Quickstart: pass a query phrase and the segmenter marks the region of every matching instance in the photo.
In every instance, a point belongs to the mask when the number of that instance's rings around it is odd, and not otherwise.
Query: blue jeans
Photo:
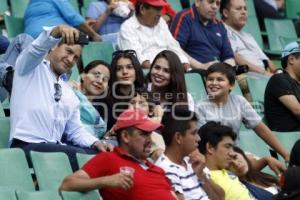
[[[6,68],[9,66],[15,67],[15,65],[17,58],[22,51],[30,44],[32,43],[33,39],[30,35],[24,34],[20,34],[10,43],[5,53],[6,54],[1,55],[0,58],[0,101],[3,101],[6,97],[7,99],[8,94],[4,88],[2,86],[3,79],[5,74],[6,74]]]
[[[0,35],[0,54],[6,53],[5,52],[9,45],[9,40],[4,36]]]

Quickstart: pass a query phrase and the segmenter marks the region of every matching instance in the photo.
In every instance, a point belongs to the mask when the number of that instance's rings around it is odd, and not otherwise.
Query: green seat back
[[[18,191],[16,192],[17,198],[19,200],[61,200],[61,196],[60,198],[58,191],[35,191],[31,192],[27,191]]]
[[[5,117],[5,113],[4,110],[2,103],[0,101],[0,117]],[[1,126],[0,125],[0,127],[1,127]]]
[[[80,77],[79,70],[77,65],[73,66],[73,67],[71,71],[71,73],[70,80],[74,80],[75,81],[80,82]]]
[[[89,6],[91,2],[95,2],[98,0],[83,0],[83,7],[89,8],[87,7]]]
[[[17,18],[24,18],[24,16],[27,6],[29,2],[29,0],[10,0],[11,6],[12,16],[13,16]]]
[[[0,117],[0,149],[4,148],[8,148],[8,144],[10,133],[10,118],[8,117]]]
[[[80,168],[89,160],[93,157],[95,156],[93,155],[87,154],[77,153],[76,156],[78,164]]]
[[[2,0],[0,6],[0,15],[4,15],[5,12],[9,10],[9,8],[6,0]]]
[[[263,41],[260,29],[257,18],[255,17],[257,16],[249,16],[246,24],[244,28],[243,27],[243,31],[244,31],[251,34],[262,50],[264,48]]]
[[[79,5],[77,0],[69,0],[69,1],[74,8],[77,13],[80,13]]]
[[[97,190],[94,190],[86,193],[74,192],[64,192],[66,191],[61,192],[62,199],[65,200],[102,200],[102,198]]]
[[[296,18],[300,16],[300,11],[299,0],[285,0],[285,2],[286,16],[291,19],[292,19]]]
[[[0,152],[0,187],[12,187],[12,188],[20,190],[33,191],[35,190],[29,167],[28,166],[24,151],[21,149],[17,148],[14,148],[10,149],[1,149]]]
[[[192,95],[195,102],[196,102],[206,97],[207,95],[205,87],[203,81],[202,77],[197,73],[187,73],[185,74],[185,78],[187,89],[187,91]]]
[[[270,155],[269,149],[270,149],[266,143],[258,136],[256,134],[253,130],[249,130],[245,131],[241,131],[239,137],[240,137],[239,146],[245,151],[250,152],[256,155],[261,157]]]
[[[238,82],[236,80],[233,90],[232,89],[231,94],[238,95],[244,96],[243,95],[243,94]]]
[[[17,18],[12,16],[4,15],[4,20],[7,32],[8,37],[11,39],[15,37],[19,34],[24,32],[24,29],[23,18]]]
[[[300,132],[273,132],[283,146],[290,152],[296,141],[300,139]]]
[[[292,20],[286,19],[282,19],[278,20],[274,19],[266,19],[264,20],[266,29],[269,46],[270,50],[274,51],[278,51],[280,54],[284,47],[284,44],[282,44],[282,38],[288,38],[291,40],[297,40],[297,34],[293,23]]]
[[[46,190],[58,190],[59,187],[65,177],[73,173],[67,156],[65,153],[58,152],[50,153],[46,153],[31,151],[30,154],[33,166],[36,176],[39,188],[41,191]]]
[[[246,0],[246,4],[248,16],[251,17],[256,17],[256,15],[257,17],[256,12],[254,4],[254,1],[252,0]]]
[[[85,66],[92,61],[97,60],[103,60],[107,62],[107,63],[111,63],[112,59],[113,48],[112,43],[108,42],[90,42],[89,44],[84,47],[82,53],[82,57],[83,65]]]
[[[169,0],[167,1],[173,9],[177,12],[182,10],[182,6],[180,0]]]
[[[16,196],[15,189],[11,187],[0,187],[0,199],[3,200],[17,200]]]

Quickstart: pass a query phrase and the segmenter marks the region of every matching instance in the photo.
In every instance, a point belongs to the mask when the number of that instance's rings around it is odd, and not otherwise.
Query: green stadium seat
[[[269,79],[261,79],[247,78],[248,87],[252,98],[252,105],[253,107],[256,111],[262,118],[264,115],[264,95],[266,87],[267,84]]]
[[[262,50],[263,48],[264,50],[264,46],[262,37],[258,21],[256,16],[249,16],[246,24],[244,28],[243,27],[243,31],[244,31],[251,34],[254,38]]]
[[[6,0],[2,0],[4,1],[1,1],[0,8],[0,15],[4,15],[5,12],[9,10],[9,8]]]
[[[297,34],[293,23],[292,20],[288,19],[279,19],[281,20],[275,19],[266,19],[264,20],[266,29],[269,47],[270,50],[265,52],[272,54],[279,55],[281,55],[281,51],[283,50],[284,46],[282,43],[283,38],[287,38],[287,39],[296,41],[297,39]]]
[[[273,132],[283,146],[289,151],[291,151],[292,148],[296,141],[300,139],[300,132],[274,132],[276,131]]]
[[[185,73],[185,78],[187,89],[187,90],[192,96],[195,102],[195,103],[200,100],[206,97],[207,95],[204,83],[202,77],[197,73]]]
[[[15,189],[10,187],[0,187],[0,199],[3,200],[17,200],[16,196]]]
[[[180,0],[167,0],[167,1],[176,12],[181,11],[182,10],[182,6]]]
[[[31,159],[37,180],[39,188],[41,191],[48,190],[58,190],[59,187],[65,177],[73,173],[67,156],[65,153],[57,152],[46,153],[31,151],[30,154]]]
[[[0,152],[0,187],[9,187],[13,188],[17,190],[33,191],[35,190],[34,186],[29,167],[28,166],[24,151],[21,149],[17,148],[13,148],[11,149],[1,149]]]
[[[231,94],[238,95],[244,96],[243,95],[242,91],[237,81],[236,82],[232,91],[231,90]]]
[[[35,191],[31,192],[27,191],[17,191],[16,194],[18,200],[61,200],[61,196],[60,198],[58,191],[54,190],[55,191]]]
[[[103,60],[107,62],[107,63],[111,63],[112,59],[112,54],[114,50],[113,47],[112,43],[108,42],[90,42],[88,45],[84,46],[82,53],[82,58],[83,66],[85,66],[89,63],[94,60]]]
[[[10,0],[11,6],[12,16],[18,18],[24,18],[24,16],[27,6],[29,2],[29,0]]]
[[[69,0],[69,1],[74,8],[76,12],[80,13],[79,5],[77,0]]]
[[[8,148],[8,143],[10,132],[10,118],[8,117],[0,117],[0,128],[1,126],[0,131],[0,149],[4,148]]]
[[[71,71],[71,73],[70,80],[71,80],[75,81],[80,82],[80,77],[79,70],[77,65],[73,66],[73,67]]]
[[[299,0],[285,0],[285,4],[286,16],[291,19],[294,19],[300,16],[300,13]]]
[[[91,2],[95,2],[98,0],[83,0],[83,7],[88,8],[88,6],[89,6]]]
[[[93,155],[87,154],[77,153],[76,156],[78,163],[78,164],[80,168],[89,160],[93,157],[95,156]]]
[[[251,17],[256,17],[256,15],[257,17],[256,12],[253,0],[246,0],[246,4],[248,16]]]
[[[1,102],[0,103],[0,117],[5,117],[5,114],[3,106]]]
[[[74,192],[67,192],[65,191],[61,192],[62,199],[65,200],[102,200],[102,198],[99,193],[98,191],[94,190],[86,193]]]
[[[4,15],[4,20],[7,32],[8,37],[11,39],[15,37],[19,34],[24,32],[24,29],[23,18],[17,18],[13,16]]]

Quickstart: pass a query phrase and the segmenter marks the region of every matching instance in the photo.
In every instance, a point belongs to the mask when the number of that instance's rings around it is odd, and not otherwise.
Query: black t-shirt
[[[265,115],[269,126],[271,130],[278,131],[286,132],[293,131],[300,131],[300,122],[289,109],[285,107],[283,103],[280,102],[279,97],[286,95],[294,95],[300,102],[300,85],[297,81],[290,77],[288,73],[285,72],[280,74],[276,74],[271,77],[267,85],[265,93],[265,103],[264,101],[265,109]]]

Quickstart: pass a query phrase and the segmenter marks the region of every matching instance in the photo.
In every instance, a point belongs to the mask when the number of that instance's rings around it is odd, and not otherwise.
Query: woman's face
[[[126,85],[130,85],[134,83],[136,79],[136,76],[135,69],[132,62],[129,58],[124,58],[122,57],[117,61],[116,72],[117,81],[120,81],[120,83]]]
[[[139,94],[136,95],[136,96],[131,99],[130,98],[129,105],[129,109],[139,109],[143,111],[148,115],[149,113],[149,105],[147,101],[144,97]]]
[[[82,78],[83,84],[82,82],[83,88],[87,95],[91,95],[93,96],[102,94],[107,88],[109,79],[110,79],[110,74],[109,70],[106,66],[102,65],[97,65],[97,66],[91,69],[87,74],[83,74]]]
[[[229,167],[229,171],[233,172],[234,173],[239,177],[241,177],[245,176],[249,169],[248,163],[242,155],[242,154],[235,152],[233,158],[232,156],[232,161]]]
[[[165,87],[169,85],[171,77],[169,63],[166,58],[158,58],[155,62],[150,72],[150,78],[153,85],[154,86],[158,88]]]
[[[209,74],[206,79],[206,85],[207,91],[210,97],[213,98],[218,99],[223,98],[223,97],[228,95],[231,90],[233,89],[233,85],[230,85],[228,78],[223,74],[219,72],[214,72],[210,74]]]

